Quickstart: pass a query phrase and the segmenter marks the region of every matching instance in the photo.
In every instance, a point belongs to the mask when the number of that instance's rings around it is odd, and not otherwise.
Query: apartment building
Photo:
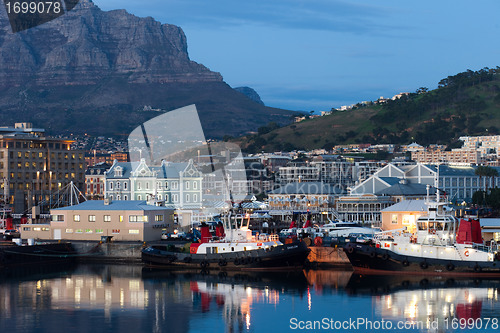
[[[35,205],[41,206],[42,211],[48,211],[52,195],[56,193],[72,181],[78,188],[83,189],[84,181],[84,151],[72,150],[70,145],[75,141],[45,136],[45,130],[33,127],[31,123],[16,123],[14,127],[0,127],[0,177],[4,191],[2,193],[4,201],[11,204],[15,213],[23,213]]]

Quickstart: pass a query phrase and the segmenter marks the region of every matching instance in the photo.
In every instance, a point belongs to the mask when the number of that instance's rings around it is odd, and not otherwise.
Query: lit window
[[[130,229],[129,232],[129,234],[139,234],[139,230],[135,229]]]
[[[91,222],[95,222],[96,220],[96,216],[94,215],[89,215],[88,217],[88,221]]]
[[[111,216],[109,215],[104,215],[104,222],[111,222]]]
[[[74,222],[80,222],[80,215],[74,215],[73,218]]]
[[[69,233],[73,233],[73,229],[66,229],[66,231],[64,232]]]

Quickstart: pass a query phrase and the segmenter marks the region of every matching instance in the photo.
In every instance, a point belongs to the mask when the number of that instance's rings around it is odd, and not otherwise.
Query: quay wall
[[[308,248],[312,251],[308,254],[308,260],[313,268],[342,267],[352,267],[345,253],[342,248],[336,247],[320,247],[312,246]]]
[[[78,259],[83,262],[97,261],[102,262],[109,262],[113,263],[120,262],[141,263],[141,251],[143,247],[143,243],[113,242],[108,243],[92,242],[82,242],[72,241],[72,244],[78,254]]]
[[[141,251],[144,244],[137,242],[111,242],[107,243],[84,241],[72,241],[73,246],[77,252],[79,260],[83,262],[99,261],[100,262],[120,262],[141,263]],[[308,260],[313,268],[344,267],[351,267],[350,263],[342,248],[330,247],[322,247],[310,246],[311,251],[308,257]]]

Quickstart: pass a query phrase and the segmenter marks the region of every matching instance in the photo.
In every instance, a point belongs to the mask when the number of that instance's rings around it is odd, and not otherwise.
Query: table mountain
[[[19,33],[12,33],[5,11],[0,10],[0,118],[0,124],[9,125],[19,121],[30,121],[55,132],[67,131],[92,133],[101,135],[124,134],[143,122],[165,111],[191,104],[196,104],[207,136],[237,135],[253,130],[272,121],[283,123],[288,121],[292,112],[283,110],[268,108],[231,89],[223,80],[221,75],[196,62],[190,60],[187,50],[187,40],[181,28],[170,24],[162,24],[150,17],[140,18],[130,14],[124,10],[102,11],[89,0],[81,0],[74,10],[50,22]]]

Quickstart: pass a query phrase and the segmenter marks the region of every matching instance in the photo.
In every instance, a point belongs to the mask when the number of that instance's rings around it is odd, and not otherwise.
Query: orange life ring
[[[464,253],[465,256],[468,257],[469,257],[469,252],[467,249]]]
[[[432,234],[436,234],[436,230],[434,229],[429,229],[429,233]]]
[[[315,246],[320,247],[322,246],[323,242],[322,238],[318,236],[318,237],[315,238],[314,241]]]

